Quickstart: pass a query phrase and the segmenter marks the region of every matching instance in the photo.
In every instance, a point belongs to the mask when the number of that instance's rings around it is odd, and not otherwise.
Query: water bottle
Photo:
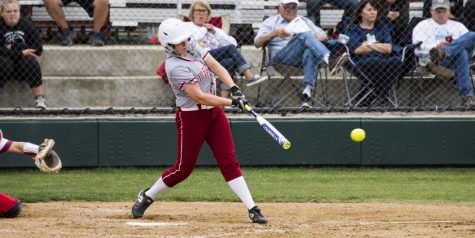
[[[419,65],[424,67],[425,66],[431,61],[429,53],[429,50],[425,47],[421,47],[420,51],[416,50],[416,54],[418,57],[418,61]]]

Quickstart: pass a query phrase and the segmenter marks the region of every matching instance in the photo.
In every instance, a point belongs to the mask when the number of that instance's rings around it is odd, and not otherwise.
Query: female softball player
[[[43,156],[49,153],[52,149],[54,145],[54,140],[50,139],[45,139],[45,141],[40,145],[33,144],[28,142],[19,142],[13,141],[3,138],[3,134],[0,129],[0,153],[8,152],[19,153],[32,156],[36,156],[40,154]],[[20,201],[3,193],[0,193],[0,218],[13,218],[18,216],[21,211],[22,206]]]
[[[166,19],[160,26],[158,35],[161,45],[165,47],[168,56],[165,62],[166,72],[176,98],[177,159],[174,165],[163,172],[161,176],[152,187],[139,192],[137,199],[132,208],[132,214],[134,218],[141,218],[145,211],[153,202],[156,196],[161,192],[176,185],[186,179],[192,172],[196,164],[199,152],[204,141],[208,143],[213,153],[224,178],[231,188],[247,207],[251,222],[263,224],[267,223],[267,218],[261,214],[260,210],[255,204],[242,174],[235,152],[229,122],[220,106],[232,106],[244,109],[248,102],[234,83],[229,74],[209,53],[194,42],[192,35],[183,22],[177,19]],[[216,79],[214,75],[231,88],[232,99],[225,98],[216,96]]]

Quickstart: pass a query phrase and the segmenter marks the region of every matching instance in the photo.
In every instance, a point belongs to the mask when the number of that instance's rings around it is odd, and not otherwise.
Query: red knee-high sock
[[[2,193],[0,193],[0,213],[6,212],[7,211],[13,207],[16,203],[18,201],[14,198]]]

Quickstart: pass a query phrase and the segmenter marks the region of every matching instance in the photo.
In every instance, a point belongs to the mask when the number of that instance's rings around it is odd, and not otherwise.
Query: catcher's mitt
[[[40,145],[38,154],[34,157],[35,163],[35,165],[41,170],[39,171],[50,173],[56,173],[60,171],[62,167],[62,164],[60,159],[56,152],[52,149],[54,145],[54,140],[50,139],[45,139],[45,141]]]

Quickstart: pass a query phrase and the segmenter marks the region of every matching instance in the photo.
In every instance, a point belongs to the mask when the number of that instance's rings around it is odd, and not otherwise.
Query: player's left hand
[[[35,165],[38,167],[40,171],[47,173],[57,173],[61,170],[62,166],[62,163],[60,158],[57,153],[53,150],[51,150],[46,156],[42,157],[35,157]]]
[[[240,98],[236,99],[232,99],[232,101],[231,106],[240,108],[241,109],[245,111],[247,111],[246,106],[250,106],[249,102],[243,98]]]
[[[245,97],[240,90],[235,84],[230,90],[231,92],[232,99],[245,99]]]
[[[39,171],[50,173],[56,173],[60,171],[62,167],[62,164],[60,159],[56,152],[52,149],[56,142],[52,139],[45,139],[43,143],[39,146],[38,152],[34,158],[33,158],[35,161],[35,165],[41,170]]]

